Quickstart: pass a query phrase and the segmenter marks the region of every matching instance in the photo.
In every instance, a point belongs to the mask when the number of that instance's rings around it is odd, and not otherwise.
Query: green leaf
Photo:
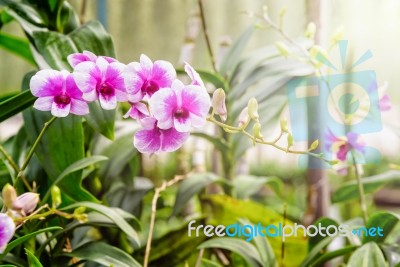
[[[97,156],[93,156],[85,158],[84,158],[72,164],[68,167],[57,177],[49,188],[60,183],[65,177],[72,173],[85,168],[98,162],[108,160],[108,158],[104,156],[96,155]],[[50,195],[50,189],[49,189],[44,197],[42,201],[45,202]]]
[[[376,191],[385,185],[391,182],[400,180],[400,171],[391,170],[387,172],[373,176],[369,177],[362,178],[363,187],[366,194],[375,192]],[[332,197],[332,202],[335,203],[346,201],[359,198],[358,191],[358,186],[356,181],[351,181],[344,184],[339,188],[335,192]]]
[[[248,198],[258,192],[264,184],[269,184],[276,194],[281,195],[283,187],[282,181],[277,177],[260,177],[248,175],[239,175],[233,179],[232,183],[234,187],[237,198],[242,199]]]
[[[202,258],[201,261],[200,267],[222,267],[221,265],[208,259]]]
[[[132,226],[128,224],[122,216],[114,210],[106,206],[100,204],[89,202],[78,202],[63,208],[63,210],[67,210],[77,208],[82,206],[96,211],[106,216],[110,219],[125,233],[130,237],[138,244],[140,244],[139,239],[139,238],[136,231],[132,228]]]
[[[27,256],[28,259],[29,267],[43,267],[43,266],[40,262],[32,252],[25,248],[25,252]]]
[[[356,250],[351,256],[348,262],[347,266],[350,267],[375,267],[379,266],[382,267],[387,266],[384,256],[382,252],[376,243],[372,242],[370,242],[365,244],[361,247]]]
[[[364,235],[363,240],[362,238],[363,243],[372,242],[374,242],[379,243],[384,241],[395,227],[399,221],[399,216],[396,214],[391,212],[383,211],[379,211],[370,216],[367,222],[366,227],[367,229],[379,227],[383,229],[383,236],[379,236],[377,232],[376,231],[376,236],[370,236]]]
[[[220,237],[218,238],[214,238],[206,241],[199,246],[198,249],[217,248],[227,249],[236,253],[243,257],[250,266],[254,267],[263,266],[259,253],[255,247],[252,244],[241,239],[229,237]]]
[[[0,33],[0,47],[2,47],[8,51],[24,59],[33,65],[36,65],[35,61],[33,57],[29,46],[29,42],[25,39],[20,38],[1,32]]]
[[[85,117],[88,123],[92,128],[106,137],[111,140],[115,139],[114,138],[114,131],[115,117],[116,111],[114,110],[103,110],[97,100],[96,102],[89,103],[89,107],[90,113],[87,115]]]
[[[227,144],[223,138],[211,136],[211,135],[199,132],[193,132],[192,135],[202,138],[208,141],[213,144],[214,147],[223,153],[229,149],[229,145]]]
[[[214,85],[216,89],[217,88],[222,88],[226,90],[228,89],[225,81],[223,77],[219,74],[204,70],[197,70],[196,68],[196,70],[204,82],[208,82]],[[176,70],[178,75],[187,75],[184,69],[178,68]]]
[[[1,255],[0,253],[0,261],[6,255],[14,248],[19,245],[33,237],[41,233],[48,232],[48,231],[59,230],[63,228],[61,227],[56,226],[54,227],[50,227],[42,229],[39,230],[28,234],[18,238],[9,243],[5,249]]]
[[[196,194],[206,187],[207,185],[218,182],[223,182],[225,180],[212,173],[196,173],[191,175],[180,183],[175,202],[173,211],[173,215],[177,215],[190,199]]]
[[[39,53],[43,56],[46,61],[52,68],[59,69],[71,69],[70,65],[69,65],[66,57],[72,53],[79,52],[85,50],[89,50],[97,55],[101,55],[115,57],[114,47],[110,36],[103,27],[100,22],[94,21],[90,21],[67,35],[62,34],[55,32],[47,32],[41,31],[32,33]]]
[[[355,250],[355,249],[359,247],[356,246],[346,246],[346,247],[336,250],[328,252],[323,254],[318,258],[314,261],[309,264],[309,267],[315,267],[322,266],[322,264],[330,260],[340,256],[344,256]]]
[[[224,76],[227,75],[232,72],[236,67],[239,62],[241,56],[254,31],[254,26],[249,26],[242,34],[234,43],[225,56],[221,64],[219,72]]]
[[[312,224],[318,227],[320,223],[321,227],[325,227],[325,228],[331,225],[336,226],[336,227],[340,225],[334,220],[329,218],[321,217],[316,221]],[[310,251],[319,243],[324,239],[330,236],[325,234],[327,233],[322,233],[326,236],[317,235],[309,238],[309,250]]]
[[[57,2],[58,4],[59,0],[48,0],[48,1],[51,11],[54,11],[57,6]]]
[[[35,154],[41,163],[47,174],[51,182],[54,182],[57,177],[70,165],[84,157],[84,147],[82,121],[81,117],[71,115],[67,117],[55,120],[45,133],[35,151]],[[70,174],[58,184],[62,192],[75,201],[91,201],[98,202],[98,200],[87,191],[81,187],[82,173],[80,170]],[[26,129],[29,134],[28,137],[32,145],[44,125],[52,117],[46,112],[38,111],[31,109],[24,112],[23,115]]]
[[[336,237],[334,236],[330,236],[321,240],[321,241],[312,247],[314,248],[310,250],[307,256],[301,264],[300,267],[308,267],[311,262],[312,262],[320,256],[321,251],[327,247],[333,240]]]
[[[140,264],[133,258],[127,253],[120,249],[102,242],[91,242],[83,245],[73,250],[72,252],[64,254],[66,256],[75,257],[81,260],[86,260],[98,263],[99,264],[107,266],[130,267],[141,267],[142,265]]]
[[[262,226],[274,225],[278,227],[279,223],[283,223],[283,216],[279,214],[270,207],[258,203],[250,200],[239,200],[223,195],[212,195],[201,198],[207,211],[207,223],[215,226],[218,225],[228,225],[236,223],[240,219],[246,219],[255,224],[261,223]],[[307,239],[301,229],[299,229],[297,236],[288,236],[285,240],[285,255],[283,263],[286,267],[293,266],[299,266],[306,256],[307,254]],[[277,260],[281,257],[282,238],[278,237],[270,237],[268,240],[271,245]],[[294,223],[287,219],[286,219],[285,223],[294,227]]]
[[[29,90],[21,92],[17,95],[10,98],[0,103],[0,123],[9,118],[15,115],[29,107],[34,103],[36,99],[31,93]],[[28,80],[34,74],[32,73],[31,75],[26,76]]]

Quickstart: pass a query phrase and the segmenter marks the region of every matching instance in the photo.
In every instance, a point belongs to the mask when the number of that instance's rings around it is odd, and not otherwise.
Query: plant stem
[[[363,219],[365,226],[367,223],[368,218],[367,211],[367,207],[363,185],[362,178],[358,170],[355,157],[353,152],[351,153],[352,157],[355,174],[357,180],[359,195],[360,204],[362,213]]]
[[[185,175],[179,175],[175,176],[172,180],[165,182],[164,180],[163,184],[155,189],[155,193],[152,200],[151,213],[149,228],[149,232],[146,247],[143,267],[148,267],[152,240],[155,221],[155,219],[157,208],[157,202],[161,192],[165,191],[167,188],[182,180],[186,178],[190,173],[189,173]]]
[[[46,131],[49,127],[56,119],[58,117],[52,117],[49,121],[45,123],[43,128],[36,139],[34,143],[29,151],[25,160],[22,166],[19,171],[17,176],[14,182],[14,184],[19,180],[17,179],[21,179],[29,191],[33,191],[32,187],[29,184],[25,178],[24,179],[23,173],[32,157],[39,143]]]
[[[18,174],[19,172],[19,168],[17,164],[16,164],[12,158],[4,148],[4,147],[0,145],[0,152],[10,164],[14,171]]]
[[[214,55],[212,49],[210,39],[208,33],[206,22],[205,20],[204,9],[203,5],[202,0],[198,0],[198,2],[200,13],[202,25],[203,30],[207,47],[214,72],[217,72],[216,63]]]

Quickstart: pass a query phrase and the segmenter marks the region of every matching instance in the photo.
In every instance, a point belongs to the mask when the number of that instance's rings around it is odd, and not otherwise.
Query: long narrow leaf
[[[22,58],[33,65],[36,65],[35,61],[33,57],[29,46],[29,42],[27,40],[20,38],[1,32],[0,33],[0,47],[2,47],[8,51]]]

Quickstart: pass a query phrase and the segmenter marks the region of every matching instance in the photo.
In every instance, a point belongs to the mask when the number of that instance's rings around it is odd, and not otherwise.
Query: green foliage
[[[0,47],[2,47],[8,51],[15,54],[19,56],[28,62],[34,65],[35,65],[35,61],[33,58],[31,51],[29,47],[29,43],[27,40],[23,39],[4,33],[0,32]]]
[[[360,267],[358,266],[370,267],[383,266],[381,267],[387,266],[384,256],[382,252],[377,244],[373,242],[368,242],[361,247],[356,250],[351,256],[348,262],[347,266],[352,267]]]

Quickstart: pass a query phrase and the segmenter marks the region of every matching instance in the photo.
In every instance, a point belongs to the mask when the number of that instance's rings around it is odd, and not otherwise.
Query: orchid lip
[[[66,105],[70,104],[71,100],[70,96],[68,94],[64,93],[61,94],[56,96],[55,96],[54,100],[57,104],[62,105]]]
[[[141,88],[142,92],[144,92],[148,94],[150,96],[152,95],[159,90],[159,85],[155,82],[151,80],[146,80],[143,84]]]
[[[102,84],[99,90],[99,93],[106,96],[110,96],[114,94],[114,91],[112,87],[106,84]]]
[[[181,108],[177,108],[179,109],[176,109],[174,113],[174,117],[177,119],[185,119],[189,116],[189,112],[186,110]]]

